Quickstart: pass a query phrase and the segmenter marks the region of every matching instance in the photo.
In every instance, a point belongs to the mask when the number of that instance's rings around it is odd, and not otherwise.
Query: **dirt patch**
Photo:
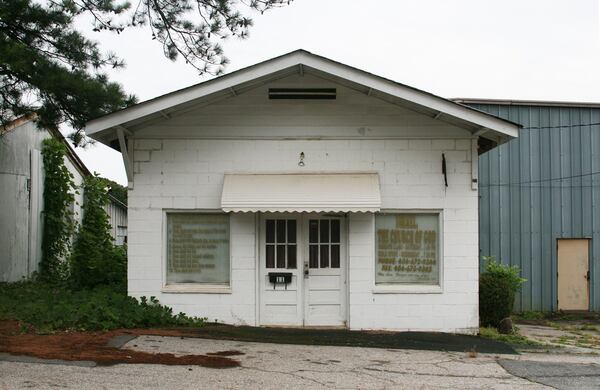
[[[225,350],[227,351],[210,352],[205,355],[216,356],[235,356],[246,355],[243,352],[235,350]]]
[[[0,321],[0,335],[14,335],[19,333],[21,328],[19,322],[17,321]]]
[[[178,356],[168,353],[152,353],[116,348],[108,345],[113,338],[129,334],[140,335],[144,334],[166,336],[183,336],[189,334],[186,330],[168,329],[169,330],[152,329],[117,330],[108,332],[63,332],[46,335],[27,333],[18,334],[19,324],[13,321],[9,323],[0,322],[0,352],[16,355],[23,355],[46,359],[56,359],[68,361],[92,361],[99,365],[111,365],[123,363],[132,364],[195,365],[212,368],[230,368],[240,366],[239,362],[226,356],[190,355]]]

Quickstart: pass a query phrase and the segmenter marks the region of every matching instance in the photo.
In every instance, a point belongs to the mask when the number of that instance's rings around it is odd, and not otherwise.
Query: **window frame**
[[[372,226],[373,248],[373,273],[372,292],[384,294],[401,294],[408,293],[439,294],[443,293],[444,281],[444,255],[443,251],[444,245],[444,214],[443,209],[380,209],[382,210],[373,214]],[[376,219],[378,215],[393,215],[396,214],[430,214],[438,216],[438,252],[439,262],[438,284],[395,283],[376,283],[377,261],[377,242]]]
[[[233,261],[232,254],[232,232],[231,213],[226,213],[219,209],[162,209],[162,246],[161,273],[162,285],[161,292],[166,293],[196,293],[219,294],[232,294],[232,265]],[[171,214],[218,214],[227,215],[229,219],[229,283],[167,283],[168,249],[168,216]]]

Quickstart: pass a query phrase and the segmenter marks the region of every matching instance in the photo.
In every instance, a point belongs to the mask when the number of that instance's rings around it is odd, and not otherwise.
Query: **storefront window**
[[[229,215],[225,214],[197,213],[168,213],[167,218],[167,274],[166,278],[167,284],[186,283],[221,284],[229,284],[230,278],[230,238]]]
[[[376,284],[404,284],[439,285],[440,249],[439,213],[430,214],[420,213],[384,213],[375,215],[375,235],[376,247],[375,280]]]

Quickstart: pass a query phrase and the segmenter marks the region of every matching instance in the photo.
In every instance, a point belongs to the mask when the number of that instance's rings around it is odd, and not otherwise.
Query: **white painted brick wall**
[[[162,293],[165,245],[163,235],[164,209],[219,209],[224,172],[312,172],[375,171],[380,174],[383,209],[428,209],[443,210],[443,292],[431,294],[419,293],[386,294],[374,293],[374,218],[372,214],[350,214],[349,219],[349,326],[353,329],[429,330],[474,333],[478,327],[478,246],[477,193],[470,188],[470,139],[353,140],[252,140],[136,139],[134,150],[135,167],[134,188],[129,191],[129,291],[132,296],[153,295],[176,311],[234,324],[256,324],[255,219],[254,214],[231,214],[231,294],[187,294]],[[446,155],[449,187],[445,188],[441,172],[442,152]],[[305,154],[305,167],[298,166],[300,152]]]

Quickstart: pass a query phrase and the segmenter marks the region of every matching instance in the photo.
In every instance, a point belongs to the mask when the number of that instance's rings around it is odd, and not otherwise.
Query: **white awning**
[[[337,174],[225,174],[221,203],[222,211],[229,212],[375,212],[380,210],[381,202],[378,174],[350,173],[341,173]]]

